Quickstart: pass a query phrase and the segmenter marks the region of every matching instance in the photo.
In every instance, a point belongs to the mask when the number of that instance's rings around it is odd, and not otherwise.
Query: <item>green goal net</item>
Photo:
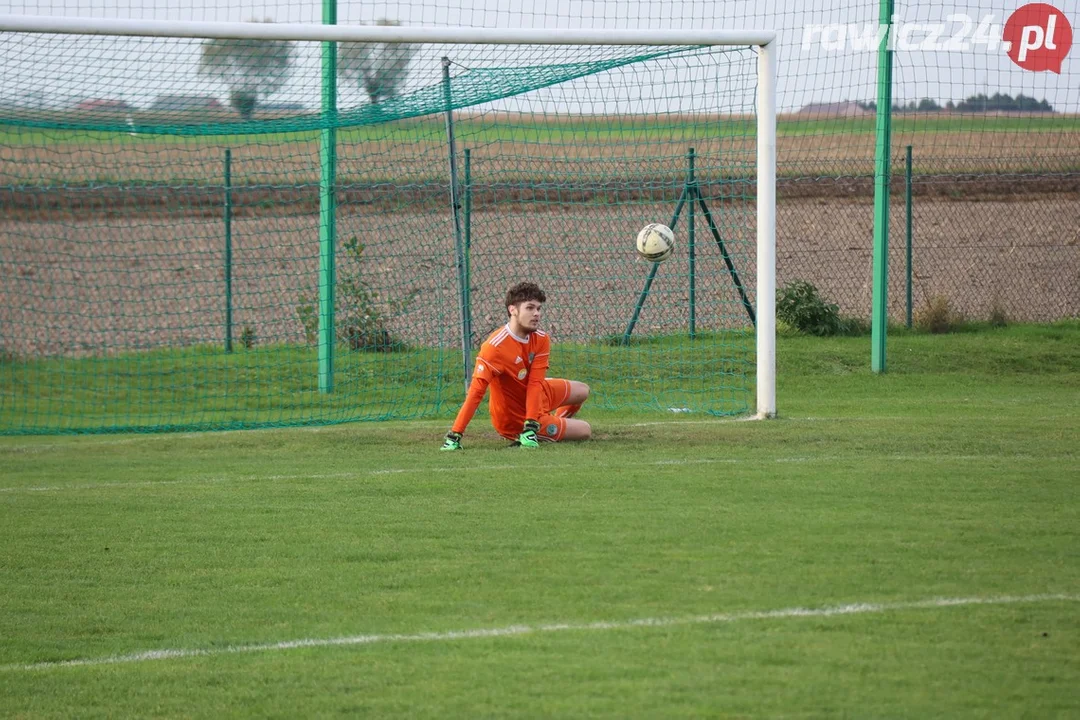
[[[753,411],[755,352],[755,217],[757,51],[754,47],[340,42],[331,63],[321,43],[274,39],[207,39],[0,32],[0,60],[7,69],[0,95],[0,433],[196,430],[322,424],[367,419],[449,417],[462,401],[470,353],[507,318],[501,297],[513,282],[532,279],[549,293],[543,323],[556,343],[550,374],[589,382],[593,407],[627,411],[744,414]],[[635,255],[634,235],[650,221],[674,226],[678,249],[656,266]],[[336,91],[327,99],[322,78],[336,70]]]

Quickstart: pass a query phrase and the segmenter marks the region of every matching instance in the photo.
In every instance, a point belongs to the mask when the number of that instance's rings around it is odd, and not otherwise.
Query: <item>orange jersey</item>
[[[454,432],[463,432],[474,414],[489,385],[491,390],[489,405],[493,427],[504,437],[517,437],[526,419],[537,419],[547,410],[544,383],[550,355],[550,337],[538,329],[525,338],[514,335],[507,324],[492,333],[482,345],[477,359],[471,384],[465,401],[453,425]]]

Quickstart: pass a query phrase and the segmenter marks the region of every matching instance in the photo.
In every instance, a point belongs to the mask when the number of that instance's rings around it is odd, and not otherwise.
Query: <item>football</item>
[[[657,263],[664,261],[671,255],[674,249],[674,235],[672,230],[665,225],[658,223],[650,223],[640,230],[637,236],[636,243],[636,248],[639,255],[650,262]]]

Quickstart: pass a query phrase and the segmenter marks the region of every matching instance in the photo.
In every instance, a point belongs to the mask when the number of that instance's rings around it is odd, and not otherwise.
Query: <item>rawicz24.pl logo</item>
[[[1003,42],[1007,53],[1014,63],[1027,70],[1038,72],[1048,70],[1060,75],[1061,65],[1072,45],[1072,29],[1068,20],[1062,12],[1053,6],[1043,3],[1032,3],[1021,7],[1012,14],[1006,22],[1003,34]]]
[[[809,51],[816,42],[825,50],[833,52],[876,51],[883,46],[894,51],[1006,52],[1013,62],[1024,69],[1037,72],[1048,71],[1060,74],[1062,63],[1072,46],[1073,32],[1068,19],[1060,9],[1045,3],[1030,3],[1019,8],[1010,15],[1003,26],[994,15],[986,15],[977,20],[965,14],[951,14],[946,16],[945,22],[911,23],[900,21],[895,15],[889,25],[830,24],[805,26],[801,45],[804,53]]]

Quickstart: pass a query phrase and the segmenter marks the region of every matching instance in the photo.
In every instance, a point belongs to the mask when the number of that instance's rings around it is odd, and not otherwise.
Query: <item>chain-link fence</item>
[[[1043,322],[1080,316],[1080,172],[933,173],[934,160],[923,160],[907,182],[904,154],[895,157],[890,210],[889,257],[889,315],[892,322],[905,323],[930,304],[944,300],[953,312],[971,321]],[[812,282],[827,300],[838,304],[842,315],[869,319],[871,307],[871,276],[873,245],[873,178],[865,176],[781,181],[777,208],[778,286],[797,279]]]

